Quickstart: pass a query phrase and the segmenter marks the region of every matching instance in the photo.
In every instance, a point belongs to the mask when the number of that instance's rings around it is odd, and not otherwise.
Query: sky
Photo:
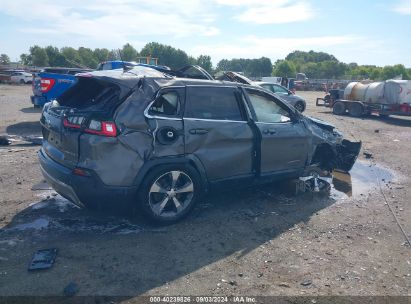
[[[128,42],[139,51],[146,43],[154,41],[179,48],[196,57],[202,54],[210,55],[214,64],[223,59],[268,57],[274,62],[295,50],[307,51],[311,50],[331,53],[341,61],[348,63],[352,62],[381,66],[401,63],[410,69],[411,65],[411,0],[226,0],[43,0],[0,0],[0,53],[7,53],[13,61],[18,61],[21,53],[27,53],[31,45],[64,47],[63,46],[118,49]]]

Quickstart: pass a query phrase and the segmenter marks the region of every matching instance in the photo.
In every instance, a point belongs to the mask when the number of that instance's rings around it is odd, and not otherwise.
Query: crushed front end
[[[362,143],[360,142],[352,142],[343,138],[343,135],[332,125],[323,121],[309,117],[305,117],[304,120],[308,128],[312,133],[312,147],[313,147],[311,160],[310,164],[319,164],[321,168],[331,171],[334,170],[339,170],[345,172],[350,171],[354,164],[360,152]]]

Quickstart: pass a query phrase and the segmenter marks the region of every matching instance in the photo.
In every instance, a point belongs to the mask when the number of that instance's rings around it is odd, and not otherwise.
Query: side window
[[[273,86],[274,90],[275,93],[279,94],[288,95],[288,91],[284,88],[280,86],[275,86],[277,85]]]
[[[157,97],[155,101],[151,106],[149,110],[149,114],[151,115],[168,116],[175,116],[179,114],[180,112],[180,104],[181,104],[179,96],[177,92],[173,91],[166,91],[168,92],[164,92]]]
[[[267,90],[272,92],[276,92],[273,90],[273,86],[268,84],[263,84],[262,87]]]
[[[258,122],[271,123],[279,123],[290,122],[291,120],[289,112],[283,108],[276,102],[274,98],[262,92],[258,91],[251,90],[247,90],[248,95],[255,112]]]
[[[188,97],[188,103],[186,104],[185,117],[189,118],[208,119],[223,120],[244,121],[242,113],[240,109],[238,100],[236,96],[236,88],[212,87],[187,87]]]

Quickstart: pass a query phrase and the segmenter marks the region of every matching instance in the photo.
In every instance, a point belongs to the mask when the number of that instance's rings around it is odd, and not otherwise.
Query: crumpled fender
[[[337,169],[346,172],[350,171],[354,164],[360,152],[362,143],[360,142],[352,142],[343,138],[343,136],[333,125],[321,120],[309,117],[304,117],[304,121],[307,127],[311,131],[312,137],[311,141],[312,145],[312,154],[310,163],[321,160],[319,161],[325,168],[330,170]]]

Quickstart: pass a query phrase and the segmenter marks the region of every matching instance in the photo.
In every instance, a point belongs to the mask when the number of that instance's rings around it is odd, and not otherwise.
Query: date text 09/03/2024
[[[193,297],[187,296],[154,296],[149,299],[150,303],[255,303],[256,299],[253,297],[233,296],[229,297],[225,296],[197,296]]]

